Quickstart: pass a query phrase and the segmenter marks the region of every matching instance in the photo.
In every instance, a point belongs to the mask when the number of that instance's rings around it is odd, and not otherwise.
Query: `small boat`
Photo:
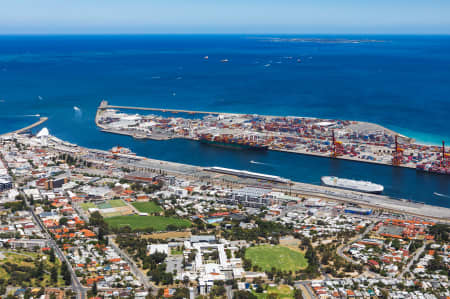
[[[222,63],[226,63],[230,61],[227,59],[222,59],[221,61]]]
[[[209,59],[209,56],[204,56],[204,59],[207,60]]]

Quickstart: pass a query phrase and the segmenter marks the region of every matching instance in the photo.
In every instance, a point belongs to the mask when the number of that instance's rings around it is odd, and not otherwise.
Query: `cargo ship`
[[[323,185],[327,186],[355,191],[369,193],[374,193],[378,194],[383,192],[384,188],[382,185],[377,184],[367,181],[361,181],[341,178],[330,176],[323,176],[321,179]]]
[[[445,174],[450,175],[450,165],[448,166],[440,164],[442,163],[436,162],[432,162],[430,163],[425,163],[417,164],[416,166],[416,170],[421,171],[432,173],[441,174]]]
[[[450,153],[446,152],[445,146],[445,142],[443,140],[442,143],[442,147],[438,150],[441,150],[441,156],[439,160],[434,161],[426,163],[420,163],[416,164],[416,170],[421,171],[439,174],[445,174],[449,175],[450,173]]]
[[[211,134],[203,134],[198,136],[198,139],[201,143],[216,146],[235,149],[240,149],[263,150],[268,150],[268,146],[264,144],[258,143],[258,142],[240,138],[236,138],[231,136],[221,135],[217,135],[215,136]]]

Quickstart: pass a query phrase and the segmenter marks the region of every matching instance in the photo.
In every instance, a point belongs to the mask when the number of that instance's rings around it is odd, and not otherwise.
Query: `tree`
[[[61,274],[65,282],[65,285],[70,285],[71,283],[71,276],[70,271],[69,271],[65,262],[62,262],[61,267]]]
[[[95,295],[97,295],[98,289],[97,288],[97,284],[95,281],[92,287],[92,293]]]
[[[397,250],[399,250],[401,246],[400,241],[398,239],[394,239],[391,244],[391,246]]]
[[[234,293],[233,299],[257,299],[257,297],[253,294],[250,292],[242,290],[239,290]]]
[[[210,294],[211,298],[220,297],[224,296],[226,292],[226,291],[223,285],[222,286],[214,285],[212,289]]]
[[[107,224],[101,214],[97,211],[96,211],[91,214],[89,221],[90,224],[98,227],[98,238],[100,241],[104,241],[104,236],[108,234],[109,234],[109,228]]]
[[[176,290],[174,295],[173,298],[174,299],[178,299],[189,298],[189,289],[185,288],[180,288]]]
[[[50,249],[49,256],[49,260],[51,263],[55,263],[55,253],[53,247]]]
[[[303,295],[301,290],[296,288],[294,290],[294,298],[297,299],[303,299]]]
[[[59,224],[62,225],[66,225],[68,221],[69,220],[65,217],[61,217],[59,220]]]
[[[449,241],[450,229],[450,225],[444,224],[436,224],[430,228],[430,234],[434,236],[436,241],[439,242],[444,241],[442,242],[447,242]]]
[[[58,271],[55,265],[53,268],[52,266],[51,273],[51,280],[54,284],[55,283],[58,281]]]

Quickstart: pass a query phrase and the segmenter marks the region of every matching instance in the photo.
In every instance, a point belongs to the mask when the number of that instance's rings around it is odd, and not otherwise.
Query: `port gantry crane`
[[[337,141],[335,137],[335,133],[333,129],[332,131],[332,152],[331,156],[334,158],[338,158],[337,157],[342,155],[343,147],[342,143],[341,141]]]
[[[400,166],[403,160],[403,148],[400,147],[398,141],[398,135],[396,135],[395,138],[395,149],[393,153],[392,165],[396,166]]]
[[[441,167],[450,167],[450,153],[447,153],[445,149],[445,141],[442,141],[442,154],[441,163]]]

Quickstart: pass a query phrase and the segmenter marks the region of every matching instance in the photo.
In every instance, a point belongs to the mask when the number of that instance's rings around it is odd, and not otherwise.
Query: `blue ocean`
[[[158,141],[138,141],[131,138],[99,132],[94,123],[95,110],[103,98],[112,104],[138,106],[277,115],[290,115],[359,120],[377,123],[414,138],[423,143],[438,144],[443,140],[450,142],[450,36],[335,36],[319,35],[315,36],[261,35],[250,36],[232,35],[166,35],[72,36],[0,36],[0,134],[26,126],[37,120],[37,115],[50,117],[45,124],[53,135],[83,146],[106,149],[118,144],[129,147],[138,154],[154,158],[205,166],[221,166],[273,174],[308,183],[320,184],[320,176],[328,175],[368,180],[385,185],[385,195],[450,207],[450,177],[416,172],[415,170],[275,152],[266,153],[218,148],[184,140]]]

